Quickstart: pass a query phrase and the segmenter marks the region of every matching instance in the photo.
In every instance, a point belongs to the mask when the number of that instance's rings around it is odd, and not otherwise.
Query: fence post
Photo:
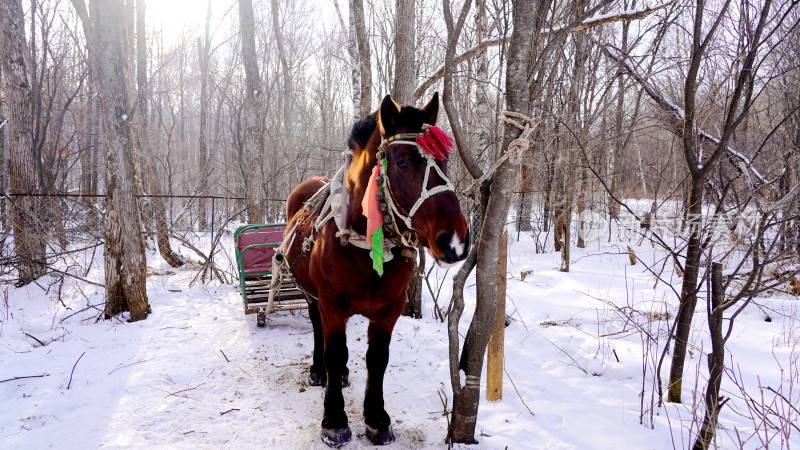
[[[209,266],[213,268],[214,247],[215,247],[214,243],[215,221],[215,201],[216,197],[212,197],[211,214],[211,234],[210,245],[209,262]]]
[[[520,233],[522,217],[521,210],[522,206],[524,203],[525,196],[525,192],[523,191],[524,192],[520,192],[520,200],[518,203],[519,206],[517,212],[517,241],[519,241],[520,237]]]
[[[508,230],[505,229],[501,237],[500,250],[498,260],[497,283],[497,304],[494,322],[492,332],[489,339],[487,365],[487,379],[486,398],[491,401],[502,400],[502,391],[504,356],[504,342],[507,265],[507,250]]]

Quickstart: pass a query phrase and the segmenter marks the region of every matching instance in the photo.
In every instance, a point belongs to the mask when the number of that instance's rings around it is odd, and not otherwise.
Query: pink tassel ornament
[[[453,141],[439,126],[427,126],[427,128],[422,136],[417,137],[416,142],[428,153],[438,160],[442,160],[447,158],[453,147]]]

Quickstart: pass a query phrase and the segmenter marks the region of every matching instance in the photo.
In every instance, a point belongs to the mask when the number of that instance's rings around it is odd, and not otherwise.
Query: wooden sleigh
[[[306,297],[288,277],[282,276],[279,270],[273,272],[273,258],[277,249],[282,243],[285,224],[281,223],[274,224],[256,224],[241,226],[234,232],[235,251],[240,280],[240,288],[245,314],[257,314],[257,325],[261,327],[265,326],[267,314],[277,311],[289,311],[309,308]]]

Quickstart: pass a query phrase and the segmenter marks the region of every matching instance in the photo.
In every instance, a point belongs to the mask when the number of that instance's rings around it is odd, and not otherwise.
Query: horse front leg
[[[352,434],[348,424],[348,419],[344,409],[344,401],[342,391],[342,381],[345,374],[348,355],[345,330],[347,317],[339,311],[323,311],[321,313],[324,342],[324,361],[327,377],[327,383],[324,398],[324,413],[322,423],[321,439],[329,446],[338,448],[349,442],[352,438]]]
[[[383,385],[385,372],[389,362],[389,348],[392,330],[397,317],[392,320],[385,318],[381,320],[370,320],[368,348],[366,358],[368,373],[364,404],[364,416],[366,427],[366,435],[374,445],[384,445],[392,442],[396,439],[391,426],[391,420],[384,406],[384,394]]]

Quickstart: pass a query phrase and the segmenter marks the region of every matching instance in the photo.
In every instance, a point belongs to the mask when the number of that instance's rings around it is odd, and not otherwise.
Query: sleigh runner
[[[288,277],[282,276],[277,267],[273,269],[273,261],[276,251],[283,241],[284,223],[254,224],[239,227],[234,234],[235,251],[240,279],[240,288],[245,314],[257,314],[257,326],[265,326],[266,316],[272,312],[308,309],[308,304],[304,295]]]

